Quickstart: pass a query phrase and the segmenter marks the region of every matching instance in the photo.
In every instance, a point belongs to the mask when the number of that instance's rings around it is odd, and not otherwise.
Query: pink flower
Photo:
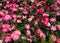
[[[51,26],[51,30],[54,31],[58,30],[57,29],[56,26]]]
[[[56,14],[56,16],[60,16],[60,12],[56,12],[55,16]]]
[[[12,33],[18,34],[20,37],[21,33],[20,30],[16,30]]]
[[[3,24],[2,26],[3,30],[4,28],[7,29],[11,26],[8,24]]]
[[[8,32],[8,29],[5,29],[5,28],[1,30],[3,33]]]
[[[3,40],[0,39],[0,43],[3,43]]]
[[[43,13],[45,11],[43,10],[45,9],[41,8],[37,10],[37,13]]]
[[[54,41],[58,40],[57,39],[55,35],[50,35],[50,36],[53,40]]]
[[[0,17],[0,21],[2,21],[4,19]]]
[[[21,34],[22,33],[18,30],[16,30],[11,34],[11,38],[15,41],[17,41],[19,38]]]
[[[2,6],[2,3],[0,3],[0,6]]]
[[[17,18],[17,15],[16,14],[12,14],[13,19],[14,18]]]
[[[43,18],[45,16],[49,16],[49,14],[43,13]]]
[[[60,0],[56,0],[58,4],[60,4]]]
[[[60,25],[57,25],[57,29],[60,30]]]
[[[46,38],[45,34],[44,33],[40,33],[39,37],[40,35],[40,38]]]
[[[17,20],[17,23],[22,23],[22,21],[21,20]]]
[[[5,37],[5,42],[10,42],[11,40],[12,39],[8,36]]]
[[[27,18],[27,16],[22,16],[22,18],[23,20]]]
[[[12,33],[11,36],[11,40],[12,38],[15,42],[16,41],[21,37],[17,34]]]
[[[31,0],[29,1],[34,2],[36,0]]]
[[[50,22],[56,22],[56,18],[50,18]]]
[[[29,24],[25,24],[24,28],[25,26],[25,29],[30,29],[30,25]]]
[[[29,19],[28,17],[28,22],[31,22],[34,18],[33,14]]]
[[[8,29],[11,31],[15,29],[15,25],[14,25]]]
[[[17,15],[17,18],[21,18],[21,15]]]
[[[6,21],[7,21],[13,18],[9,15],[6,15],[2,18]]]
[[[30,29],[29,31],[28,29],[26,32],[26,35],[30,35],[31,33]]]

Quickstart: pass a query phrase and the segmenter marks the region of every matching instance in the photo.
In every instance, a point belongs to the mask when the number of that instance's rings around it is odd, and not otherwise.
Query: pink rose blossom
[[[29,24],[25,24],[24,28],[25,26],[25,29],[30,29],[30,25]]]
[[[13,18],[9,15],[6,15],[2,18],[6,21],[7,21]]]
[[[58,4],[60,4],[60,0],[56,0]]]
[[[17,20],[17,23],[22,23],[22,21],[21,20]]]
[[[29,19],[28,17],[28,22],[31,22],[34,18],[33,14]]]
[[[50,36],[53,40],[54,41],[58,40],[57,39],[55,35],[50,35]]]
[[[41,8],[37,10],[37,13],[43,13],[45,11],[43,10],[45,9]]]
[[[49,14],[43,13],[43,18],[45,16],[49,16]]]
[[[51,30],[54,31],[58,30],[57,29],[56,26],[51,26]]]
[[[11,40],[12,39],[8,36],[5,37],[5,42],[10,42]]]
[[[17,34],[11,34],[11,39],[14,39],[12,40],[17,41],[18,40],[20,36]]]
[[[31,33],[30,29],[29,31],[28,29],[26,32],[26,35],[30,35]]]
[[[3,40],[0,39],[0,43],[3,43]]]
[[[50,18],[50,22],[56,22],[56,18]]]

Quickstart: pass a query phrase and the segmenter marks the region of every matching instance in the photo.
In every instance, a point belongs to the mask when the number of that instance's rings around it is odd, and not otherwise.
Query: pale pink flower
[[[56,22],[56,18],[50,18],[50,22]]]
[[[56,12],[55,16],[56,14],[56,16],[60,16],[60,12]]]
[[[2,6],[2,3],[0,3],[0,6]]]
[[[56,26],[51,26],[51,30],[54,31],[58,30],[57,29]]]
[[[21,20],[17,20],[17,23],[22,23],[22,21]]]
[[[27,30],[26,33],[26,35],[31,35],[31,31],[29,30]]]
[[[17,15],[16,14],[12,14],[13,19],[14,18],[17,18]]]
[[[3,40],[0,39],[0,43],[3,43]]]
[[[54,41],[58,40],[57,39],[55,35],[50,35],[50,36],[53,40]]]
[[[36,0],[31,0],[29,1],[34,2]]]
[[[25,26],[25,29],[30,29],[30,25],[29,24],[25,24],[24,28]]]
[[[27,16],[22,16],[22,18],[23,20],[27,18]]]
[[[21,15],[17,15],[17,18],[21,18]]]
[[[43,13],[43,18],[45,16],[49,16],[49,14]]]
[[[28,17],[28,22],[31,22],[34,18],[33,14],[29,19]]]
[[[2,21],[4,19],[0,17],[0,21]]]

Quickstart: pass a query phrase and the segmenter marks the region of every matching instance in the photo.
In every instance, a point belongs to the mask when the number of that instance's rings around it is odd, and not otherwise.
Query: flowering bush
[[[60,43],[60,0],[0,0],[0,43]]]

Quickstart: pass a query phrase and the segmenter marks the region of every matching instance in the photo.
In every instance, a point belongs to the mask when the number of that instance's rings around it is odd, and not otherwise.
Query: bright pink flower
[[[20,35],[13,33],[11,35],[11,39],[14,39],[12,40],[17,41],[19,39]]]
[[[9,15],[6,15],[2,18],[6,21],[7,21],[13,18]]]
[[[57,29],[60,30],[60,25],[57,25]]]
[[[37,13],[43,13],[45,11],[43,10],[45,9],[41,8],[37,10]]]
[[[3,40],[0,39],[0,43],[3,43]]]
[[[26,35],[31,35],[31,31],[29,30],[27,30],[26,33]]]
[[[5,28],[1,30],[3,33],[8,32],[8,29]]]
[[[60,4],[60,0],[56,0],[58,4]]]
[[[50,18],[50,22],[56,22],[56,18]]]
[[[11,40],[12,39],[8,36],[5,37],[5,42],[10,42]]]
[[[7,29],[11,26],[8,24],[3,24],[2,26],[3,30],[4,28]]]
[[[24,28],[25,26],[25,29],[30,29],[30,25],[29,24],[25,24]]]
[[[16,30],[12,33],[18,34],[20,37],[21,33],[20,30]]]
[[[55,35],[50,35],[50,36],[53,40],[54,41],[58,40],[57,39]]]
[[[54,31],[58,30],[57,29],[56,26],[51,26],[51,30]]]

